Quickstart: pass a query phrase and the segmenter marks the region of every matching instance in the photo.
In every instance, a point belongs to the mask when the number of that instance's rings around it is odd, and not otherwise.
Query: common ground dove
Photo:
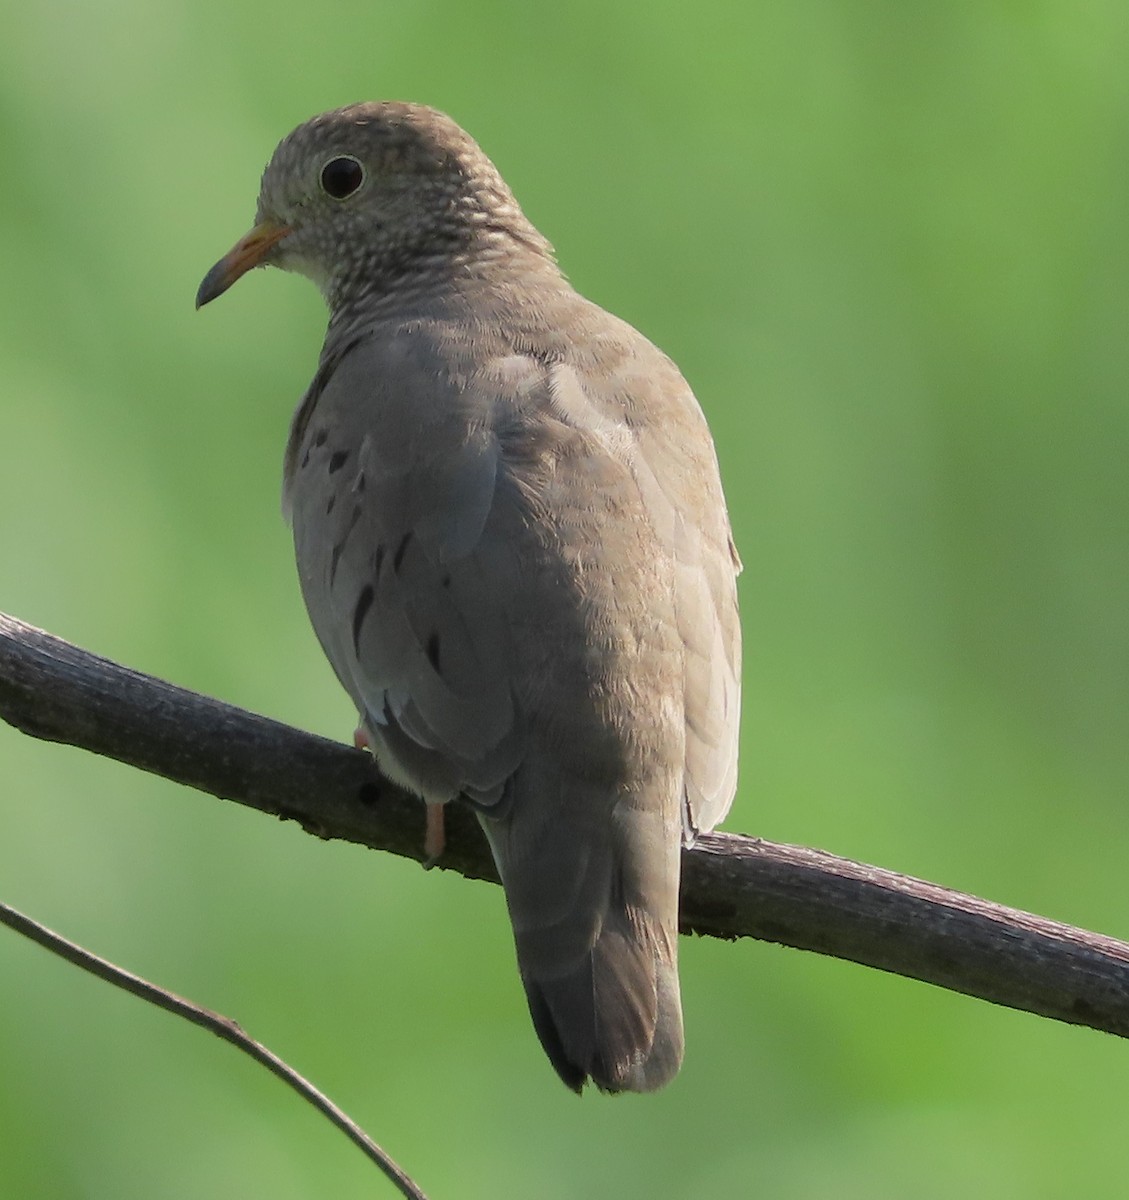
[[[293,419],[285,460],[284,503],[292,521],[300,581],[312,624],[337,676],[359,709],[360,731],[385,774],[429,802],[431,850],[440,852],[441,804],[461,794],[475,807],[503,879],[522,979],[536,1032],[561,1079],[578,1092],[589,1078],[605,1092],[655,1090],[676,1075],[684,1050],[677,953],[680,847],[723,818],[735,793],[741,644],[735,583],[738,567],[712,442],[699,406],[675,365],[636,330],[575,293],[490,160],[452,119],[426,106],[389,102],[359,104],[315,117],[281,141],[263,175],[255,226],[205,277],[196,304],[211,302],[252,266],[272,265],[308,275],[324,293],[331,315],[318,369]]]

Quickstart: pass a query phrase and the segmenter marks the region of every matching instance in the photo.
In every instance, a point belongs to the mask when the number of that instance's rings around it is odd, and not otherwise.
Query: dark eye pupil
[[[349,157],[339,157],[329,161],[323,168],[321,174],[321,184],[326,193],[334,199],[344,199],[357,190],[363,181],[364,173],[360,163]]]

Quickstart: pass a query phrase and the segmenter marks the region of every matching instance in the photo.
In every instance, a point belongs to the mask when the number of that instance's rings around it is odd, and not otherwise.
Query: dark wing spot
[[[337,496],[336,494],[332,494],[329,498],[325,511],[327,516],[332,514],[336,504]]]
[[[410,529],[403,536],[395,552],[393,560],[393,569],[398,572],[401,566],[405,553],[413,535]]]
[[[308,465],[310,456],[310,450],[311,449],[307,448],[302,458],[300,465],[301,468],[304,468]]]
[[[334,546],[331,554],[330,575],[330,584],[334,581],[340,558],[350,535],[358,522],[361,515],[361,510],[360,506],[355,506],[351,514],[349,522],[341,538]]]
[[[450,573],[445,573],[441,580],[441,586],[445,589],[449,589],[452,582]]]
[[[440,642],[438,632],[432,632],[427,641],[426,646],[426,653],[429,661],[436,672],[441,674],[440,663]]]
[[[373,557],[374,575],[379,577],[386,552],[384,547],[381,543],[377,547]]]
[[[349,457],[348,452],[339,450],[333,452],[330,457],[328,467],[329,473],[334,473],[342,468]]]
[[[313,442],[314,446],[318,448],[322,447],[327,442],[327,431],[324,429],[319,429],[315,435]]]
[[[354,650],[359,656],[359,638],[364,620],[374,601],[374,587],[370,584],[366,584],[360,591],[355,607],[353,617],[353,640]]]
[[[295,469],[299,448],[304,440],[318,401],[334,372],[343,360],[364,339],[364,334],[341,346],[331,358],[320,365],[295,415],[285,457],[284,473],[288,479]],[[319,448],[326,439],[320,436],[325,430],[318,430],[315,439]]]

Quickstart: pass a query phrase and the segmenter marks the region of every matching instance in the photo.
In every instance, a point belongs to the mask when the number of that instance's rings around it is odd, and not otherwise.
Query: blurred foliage
[[[375,96],[421,99],[448,110],[483,142],[581,290],[644,329],[684,367],[714,426],[742,556],[747,688],[742,787],[728,827],[823,847],[1124,937],[1129,931],[1124,864],[1129,853],[1129,221],[1129,13],[1122,0],[986,0],[940,5],[893,0],[573,2],[246,4],[207,0],[7,2],[0,51],[0,607],[131,665],[344,740],[353,717],[305,623],[276,496],[288,415],[312,371],[324,320],[313,288],[277,273],[257,274],[201,315],[191,309],[196,283],[251,221],[259,172],[278,138],[315,111]],[[573,1098],[551,1076],[524,1012],[500,892],[299,832],[116,765],[0,730],[0,894],[112,959],[235,1017],[327,1089],[439,1197],[991,1197],[1122,1197],[1129,1046],[864,969],[759,944],[682,943],[690,1054],[682,1077],[657,1098]],[[362,1158],[271,1078],[201,1034],[0,932],[0,1194],[24,1199],[234,1196],[348,1198],[386,1193]]]

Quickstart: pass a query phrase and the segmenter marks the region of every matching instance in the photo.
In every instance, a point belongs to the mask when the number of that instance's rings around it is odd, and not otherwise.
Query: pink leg
[[[426,808],[426,831],[424,845],[426,857],[424,864],[426,869],[434,866],[443,853],[445,846],[444,807],[443,803],[427,803]]]
[[[424,844],[425,857],[424,864],[425,870],[434,866],[443,853],[445,846],[444,807],[442,803],[435,804],[428,803],[426,807],[426,828]],[[354,746],[360,750],[370,750],[371,746],[367,732],[363,726],[359,726],[354,732]]]

